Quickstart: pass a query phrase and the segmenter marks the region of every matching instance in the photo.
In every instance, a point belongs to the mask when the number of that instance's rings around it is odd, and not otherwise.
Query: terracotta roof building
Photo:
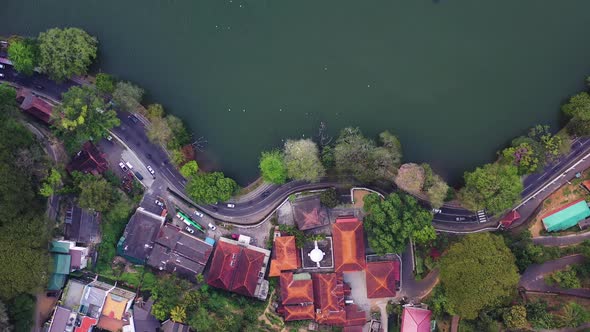
[[[295,243],[295,236],[281,236],[274,238],[273,255],[271,262],[269,276],[273,277],[278,276],[284,271],[297,270],[301,265],[300,260]]]
[[[306,196],[298,198],[292,205],[294,219],[297,225],[300,230],[307,230],[330,224],[326,208],[322,207],[320,201],[320,195],[315,195],[313,196]]]
[[[213,249],[212,245],[182,231],[178,228],[167,224],[160,229],[156,238],[154,247],[149,256],[147,264],[160,270],[165,270],[169,272],[175,272],[186,277],[195,278],[197,274],[203,272],[205,266],[208,261]]]
[[[401,332],[430,332],[431,322],[430,323],[431,312],[428,310],[419,308],[411,307],[404,307],[402,315]]]
[[[244,244],[225,238],[220,238],[216,246],[211,263],[207,281],[210,286],[223,289],[240,294],[265,300],[268,294],[268,281],[264,279],[266,269],[270,255],[270,251],[257,247]]]
[[[363,271],[366,265],[365,256],[365,247],[363,229],[362,223],[356,217],[345,217],[343,218],[338,218],[335,224],[332,225],[332,231],[334,250],[335,272]]]
[[[306,273],[298,274],[295,275],[291,272],[282,272],[280,278],[281,308],[278,310],[284,315],[285,321],[302,320],[313,320],[315,317],[313,304],[314,300],[313,283],[310,275]]]
[[[367,321],[365,312],[360,310],[357,305],[345,305],[345,292],[348,287],[344,284],[342,274],[340,273],[316,273],[312,275],[315,303],[316,315],[315,319],[318,323],[330,325],[347,326],[364,325]]]
[[[66,170],[70,173],[74,171],[78,171],[84,173],[89,173],[94,175],[101,174],[108,169],[108,163],[105,157],[105,154],[101,153],[95,145],[91,141],[87,141],[87,142],[83,144],[82,148],[71,160],[66,167]]]
[[[51,117],[53,109],[53,105],[33,94],[31,90],[24,88],[20,88],[17,93],[17,102],[20,104],[20,108],[27,113],[47,124],[51,123]]]
[[[396,291],[396,286],[400,279],[399,261],[384,261],[382,262],[373,262],[367,263],[366,272],[366,276],[367,298],[380,298],[395,297]]]
[[[501,219],[500,224],[504,227],[509,227],[512,223],[520,218],[520,214],[515,210],[513,210],[508,213]]]

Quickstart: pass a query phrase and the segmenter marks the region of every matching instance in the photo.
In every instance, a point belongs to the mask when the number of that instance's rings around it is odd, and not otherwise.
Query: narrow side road
[[[585,261],[585,257],[581,254],[577,254],[564,257],[541,264],[535,264],[530,266],[522,275],[518,286],[521,287],[528,291],[533,292],[552,293],[564,295],[568,295],[586,298],[590,298],[590,289],[566,289],[556,286],[549,286],[543,278],[549,274],[565,268],[570,265],[583,263]]]

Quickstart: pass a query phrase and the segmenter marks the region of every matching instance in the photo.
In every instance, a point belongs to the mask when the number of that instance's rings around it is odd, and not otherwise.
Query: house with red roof
[[[397,259],[396,261],[369,262],[366,268],[366,280],[367,298],[382,298],[395,297],[397,286],[400,280],[400,263]]]
[[[310,196],[305,196],[297,198],[297,200],[291,204],[292,207],[294,220],[300,230],[307,230],[316,228],[327,225],[330,223],[328,216],[327,209],[321,206],[320,197],[319,195],[312,195]]]
[[[207,283],[211,286],[240,294],[265,300],[268,294],[268,281],[264,279],[265,274],[270,255],[270,251],[226,238],[220,238],[214,251],[208,276]]]
[[[404,307],[402,315],[401,324],[401,332],[431,332],[431,312],[430,310],[414,307]]]
[[[512,223],[520,218],[520,214],[515,210],[513,210],[508,213],[501,219],[500,223],[502,226],[507,228],[507,227],[511,226]]]
[[[269,276],[274,277],[281,275],[281,271],[290,271],[295,270],[301,267],[301,263],[295,243],[295,236],[279,236],[274,238],[273,255],[271,262]]]
[[[280,274],[280,301],[281,305],[278,311],[284,316],[285,321],[304,320],[313,320],[315,317],[313,283],[310,274],[306,273],[296,274],[295,275],[291,272],[284,272]]]
[[[96,175],[105,172],[108,168],[108,163],[106,159],[106,155],[100,152],[96,146],[91,142],[91,141],[87,141],[87,142],[83,144],[82,148],[71,160],[66,167],[66,170],[70,173],[74,171],[78,171],[84,173],[88,173]]]
[[[24,88],[20,88],[17,93],[17,101],[19,104],[21,109],[25,112],[40,120],[46,124],[50,124],[53,107],[50,103],[33,94],[31,90]]]
[[[316,322],[322,324],[342,326],[351,326],[364,325],[367,321],[365,312],[359,309],[357,305],[345,305],[345,295],[350,293],[350,288],[344,284],[342,273],[316,273],[312,275],[316,314],[315,317]]]
[[[362,223],[355,217],[339,217],[332,226],[332,232],[334,251],[335,271],[340,272],[363,271],[366,265],[364,235]]]

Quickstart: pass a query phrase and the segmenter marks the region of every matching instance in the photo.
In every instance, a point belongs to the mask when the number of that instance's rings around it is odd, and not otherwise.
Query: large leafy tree
[[[5,83],[1,83],[3,84],[0,84],[0,108],[4,111],[9,111],[9,109],[14,109],[16,106],[16,92],[14,88]]]
[[[190,161],[185,164],[180,168],[180,172],[185,178],[189,179],[198,175],[198,173],[199,167],[197,162],[193,160],[194,161]]]
[[[111,75],[104,73],[99,73],[96,75],[96,79],[95,84],[98,91],[105,95],[114,93],[115,87],[115,80]]]
[[[35,40],[31,39],[19,39],[11,42],[8,51],[8,56],[12,63],[15,70],[19,72],[29,76],[33,74],[34,70],[37,65],[38,61],[38,55],[39,51],[38,46]]]
[[[458,315],[466,319],[475,319],[482,309],[500,306],[514,294],[519,278],[514,257],[500,236],[487,233],[468,234],[458,242],[452,245],[446,255],[442,256],[440,279],[447,298],[447,306],[450,314]]]
[[[568,102],[561,107],[563,113],[570,118],[567,128],[570,133],[576,135],[586,135],[590,134],[590,94],[586,92],[582,92],[573,96],[572,96]]]
[[[15,298],[10,306],[9,311],[11,317],[14,324],[15,331],[30,331],[34,321],[35,303],[35,299],[31,295],[27,294],[21,294]]]
[[[96,57],[98,41],[83,30],[76,28],[64,28],[66,29],[53,28],[39,34],[39,65],[41,69],[53,79],[57,81],[63,81],[77,75],[86,75],[87,69]]]
[[[172,132],[169,126],[167,121],[165,119],[156,117],[151,119],[151,123],[147,131],[147,135],[150,141],[156,144],[162,145],[166,146],[172,138]]]
[[[296,180],[303,180],[313,182],[315,182],[325,175],[325,170],[319,158],[319,151],[317,146],[311,139],[301,139],[299,140],[287,140],[284,149],[284,164],[289,178]]]
[[[371,194],[364,197],[364,209],[367,214],[364,220],[364,227],[367,233],[370,246],[377,254],[396,253],[401,253],[410,239],[418,243],[426,243],[435,239],[436,235],[435,231],[431,223],[432,219],[431,213],[420,206],[415,198],[409,195],[393,193],[383,200],[376,194]]]
[[[349,174],[364,182],[371,182],[380,179],[386,179],[395,176],[397,168],[399,167],[402,155],[400,142],[396,137],[387,131],[380,134],[380,140],[381,146],[376,146],[374,141],[363,136],[359,128],[355,128],[349,127],[342,130],[334,148],[334,157],[336,168],[340,172]]]
[[[261,157],[259,162],[259,166],[262,176],[265,181],[277,184],[282,184],[286,182],[287,174],[287,170],[284,163],[284,158],[282,153],[277,150],[272,150],[274,151],[262,152]]]
[[[98,139],[107,135],[109,129],[119,125],[120,121],[117,117],[115,111],[108,109],[103,100],[94,88],[87,86],[78,87],[76,86],[69,89],[62,97],[62,104],[55,107],[52,117],[54,121],[54,129],[57,135],[64,140],[65,145],[70,151],[74,151],[87,140]]]
[[[478,167],[474,172],[466,172],[464,176],[465,182],[465,186],[460,193],[462,200],[466,207],[473,210],[477,210],[485,208],[490,214],[498,214],[507,209],[511,208],[519,199],[523,186],[518,173],[518,169],[512,165],[496,164],[487,164],[482,167]]]
[[[111,207],[114,194],[114,190],[110,183],[103,178],[88,174],[86,175],[84,175],[78,186],[80,190],[79,203],[80,207],[102,212],[106,211]]]
[[[201,173],[189,179],[186,188],[187,194],[198,203],[207,203],[211,204],[220,201],[224,201],[228,200],[237,188],[237,184],[233,179],[225,177],[223,173],[219,172],[213,172],[211,173]]]
[[[136,85],[129,82],[118,82],[115,87],[113,94],[113,99],[120,109],[127,112],[135,112],[139,106],[142,100],[144,94],[144,90]]]

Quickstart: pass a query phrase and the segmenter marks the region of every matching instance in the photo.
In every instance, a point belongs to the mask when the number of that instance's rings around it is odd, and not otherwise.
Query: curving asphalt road
[[[237,203],[235,208],[229,208],[225,205],[193,205],[216,219],[230,223],[249,224],[263,219],[292,193],[309,190],[333,187],[339,188],[339,184],[334,181],[328,181],[316,183],[291,182],[281,186],[272,186],[268,188],[269,195],[265,197],[258,196],[248,201]],[[158,178],[163,178],[170,189],[182,195],[184,188],[185,181],[176,169],[169,163],[167,154],[162,148],[151,143],[147,138],[145,124],[141,121],[134,121],[130,114],[118,111],[118,115],[121,120],[121,126],[112,129],[113,133],[123,139],[145,165],[151,165],[155,170]],[[527,177],[524,181],[525,187],[523,193],[526,203],[516,207],[522,218],[513,225],[518,226],[531,216],[542,201],[552,190],[538,191],[558,176],[558,181],[553,182],[556,187],[568,180],[561,174],[586,154],[590,153],[590,138],[574,140],[571,153],[563,157],[539,174]],[[434,215],[433,225],[440,231],[468,232],[494,229],[497,224],[497,220],[492,220],[482,223],[477,222],[477,215],[470,211],[452,206],[443,206],[442,212]],[[61,99],[61,94],[79,83],[72,81],[60,83],[53,82],[43,75],[35,73],[32,77],[27,77],[14,71],[11,65],[5,65],[5,68],[0,70],[4,75],[3,80],[32,89],[36,93],[57,100]],[[386,194],[395,188],[383,189],[373,188]],[[586,162],[581,164],[579,168],[584,167],[590,167],[590,157]],[[456,218],[462,219],[459,223]]]
[[[530,292],[555,293],[555,294],[568,295],[586,298],[590,298],[590,289],[566,289],[556,286],[550,286],[545,282],[544,277],[549,274],[565,268],[570,265],[584,263],[586,259],[583,255],[579,254],[564,257],[541,264],[536,264],[529,266],[521,276],[519,286]]]

